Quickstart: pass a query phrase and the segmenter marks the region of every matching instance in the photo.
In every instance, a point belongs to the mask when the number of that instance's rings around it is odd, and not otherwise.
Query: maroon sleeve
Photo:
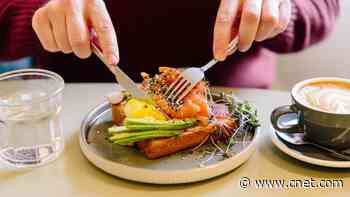
[[[264,46],[273,51],[280,53],[294,52],[299,51],[303,49],[324,39],[332,31],[337,17],[339,13],[339,0],[292,0],[292,18],[287,28],[283,33],[276,37],[263,43]]]
[[[31,55],[34,54],[40,45],[40,44],[31,26],[31,20],[34,13],[37,9],[42,5],[48,0],[0,0],[0,38],[1,36],[0,45],[0,60],[9,60]]]

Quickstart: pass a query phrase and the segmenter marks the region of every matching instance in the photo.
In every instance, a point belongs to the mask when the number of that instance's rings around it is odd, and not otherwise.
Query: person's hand
[[[286,29],[291,17],[291,0],[221,0],[220,6],[217,15],[214,31],[213,52],[216,59],[223,61],[227,56],[226,52],[230,41],[238,35],[239,41],[237,47],[239,51],[244,52],[248,50],[252,45],[254,41],[260,42],[278,35]]]
[[[51,0],[45,5],[37,10],[34,15],[32,21],[32,26],[45,50],[52,52],[56,52],[60,51],[67,54],[72,52],[80,58],[86,58],[91,55],[90,42],[90,37],[89,28],[91,27],[97,33],[99,44],[109,64],[117,64],[119,60],[118,45],[115,31],[111,20],[103,0]]]

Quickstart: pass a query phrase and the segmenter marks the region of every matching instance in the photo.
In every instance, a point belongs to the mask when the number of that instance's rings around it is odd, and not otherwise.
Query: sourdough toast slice
[[[138,148],[145,154],[147,158],[152,159],[156,159],[168,155],[190,148],[194,147],[202,143],[207,140],[211,132],[216,129],[212,126],[209,125],[205,127],[199,126],[189,129],[185,130],[183,133],[178,136],[171,137],[167,138],[155,139],[142,141],[137,143]]]
[[[120,126],[125,118],[126,117],[123,109],[125,104],[126,103],[120,102],[122,103],[115,104],[111,104],[112,117],[112,121],[117,125]]]

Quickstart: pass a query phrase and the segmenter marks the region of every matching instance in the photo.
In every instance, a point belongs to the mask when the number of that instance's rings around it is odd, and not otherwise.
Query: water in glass
[[[63,82],[60,77],[53,73],[46,71],[41,71],[39,75],[32,72],[28,73],[24,71],[17,71],[25,74],[18,77],[18,73],[13,73],[14,77],[2,79],[0,74],[0,87],[1,91],[0,96],[0,162],[7,167],[20,169],[21,168],[36,167],[47,163],[56,159],[63,149],[64,141],[62,134],[61,122],[60,117]],[[38,77],[28,77],[34,75]]]

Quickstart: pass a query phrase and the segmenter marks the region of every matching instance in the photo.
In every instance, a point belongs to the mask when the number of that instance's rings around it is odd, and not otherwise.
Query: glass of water
[[[24,69],[5,73],[0,75],[0,165],[10,169],[19,169],[37,167],[45,164],[56,159],[62,151],[64,146],[64,140],[62,132],[60,116],[62,95],[64,87],[64,80],[57,74],[46,70],[38,69]]]

